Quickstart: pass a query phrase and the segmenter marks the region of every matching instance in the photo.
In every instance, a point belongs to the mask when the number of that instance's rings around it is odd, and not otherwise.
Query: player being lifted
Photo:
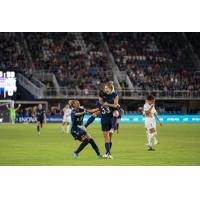
[[[14,125],[16,120],[16,115],[17,109],[18,111],[21,106],[21,104],[19,104],[17,108],[14,108],[14,105],[10,106],[10,108],[7,104],[6,106],[7,108],[10,112],[10,114],[11,124]]]
[[[105,85],[105,86],[104,90],[106,94],[105,99],[102,98],[100,93],[99,101],[97,102],[96,109],[92,109],[91,112],[95,113],[99,113],[100,111],[101,117],[101,126],[104,137],[105,144],[105,148],[106,152],[105,155],[103,155],[104,158],[113,159],[112,154],[111,156],[112,140],[113,131],[116,125],[116,122],[117,118],[119,115],[117,108],[119,107],[118,100],[118,95],[115,93],[113,83],[109,82]],[[114,120],[112,119],[115,118]]]
[[[45,111],[42,106],[42,104],[39,104],[36,110],[36,114],[37,124],[37,135],[40,135],[40,128],[42,128],[44,123],[46,123],[46,116]]]
[[[71,110],[69,106],[69,104],[66,104],[64,108],[63,109],[64,114],[63,116],[62,129],[62,130],[64,133],[66,133],[64,132],[69,133],[70,129],[71,117]]]
[[[96,153],[96,154],[98,158],[102,158],[98,147],[93,139],[90,135],[89,133],[88,133],[84,130],[79,128],[78,126],[83,124],[83,121],[84,115],[90,112],[88,109],[88,111],[81,107],[79,101],[77,100],[71,100],[70,99],[69,104],[72,109],[71,114],[72,127],[71,125],[71,133],[75,140],[77,140],[81,141],[81,143],[77,149],[77,150],[73,152],[73,156],[76,160],[77,159],[80,152],[89,144],[90,144]]]
[[[157,115],[157,112],[155,108],[155,100],[153,95],[148,95],[147,97],[144,105],[143,112],[145,116],[145,125],[147,136],[148,142],[147,146],[149,151],[154,150],[153,147],[153,142],[152,142],[154,139],[154,144],[158,144],[157,136],[156,123],[155,117],[161,126],[162,126],[162,124]]]
[[[119,104],[117,108],[118,113],[115,113],[115,111],[116,109],[113,110],[113,114],[112,125],[110,132],[113,133],[113,131],[116,131],[117,134],[119,134],[119,125],[121,117],[124,113],[124,111],[120,106]],[[92,115],[87,121],[84,125],[85,126],[80,126],[80,128],[84,129],[85,131],[87,127],[94,121],[96,117],[101,117],[101,113],[98,109],[98,111],[94,112]],[[107,98],[107,94],[103,91],[100,91],[99,96],[100,100],[101,98],[101,103],[102,103],[106,102]],[[114,87],[112,82],[109,82],[109,84],[110,84]],[[99,99],[97,102],[98,105],[99,101]],[[108,99],[109,97],[110,93],[109,95],[108,93]]]

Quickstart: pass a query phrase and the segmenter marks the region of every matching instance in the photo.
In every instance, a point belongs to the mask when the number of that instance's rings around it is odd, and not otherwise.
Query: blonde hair
[[[115,92],[114,86],[114,82],[112,81],[110,81],[106,83],[105,86],[109,87],[111,89],[112,93]]]
[[[75,104],[76,100],[70,100],[69,99],[68,104],[70,107],[71,108],[73,108],[74,104]]]

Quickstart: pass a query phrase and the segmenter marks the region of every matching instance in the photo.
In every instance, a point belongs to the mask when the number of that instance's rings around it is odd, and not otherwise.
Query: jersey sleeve
[[[97,101],[96,104],[96,108],[100,109],[101,105],[99,101]]]
[[[118,98],[118,94],[114,92],[113,94],[114,100],[117,96]]]

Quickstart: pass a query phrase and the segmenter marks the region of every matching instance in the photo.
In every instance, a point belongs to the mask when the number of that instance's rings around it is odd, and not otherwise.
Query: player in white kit
[[[157,135],[156,126],[156,122],[155,118],[156,118],[161,126],[162,126],[162,124],[159,119],[157,115],[157,112],[155,108],[155,101],[154,96],[150,95],[148,95],[144,105],[143,113],[145,116],[145,125],[147,136],[148,142],[147,147],[148,145],[148,150],[154,150],[153,147],[153,142],[152,142],[154,139],[154,144],[158,144]]]
[[[67,103],[63,109],[64,116],[63,114],[62,130],[64,132],[69,133],[70,129],[71,119],[71,110],[68,104]]]

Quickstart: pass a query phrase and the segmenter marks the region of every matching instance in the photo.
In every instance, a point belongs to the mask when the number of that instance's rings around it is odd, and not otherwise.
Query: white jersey
[[[144,110],[144,114],[146,117],[154,117],[154,114],[158,113],[157,112],[154,106],[152,108],[149,114],[148,115],[148,116],[145,114],[145,111],[148,111],[151,107],[151,105],[147,103],[144,104],[143,112]]]
[[[144,104],[143,112],[145,116],[145,126],[147,129],[156,128],[156,123],[155,119],[154,114],[158,113],[157,112],[154,106],[153,107],[148,115],[145,114],[145,111],[148,111],[151,107],[151,105],[147,103]]]
[[[69,108],[64,108],[63,110],[64,114],[63,118],[63,122],[71,122],[71,109]]]

